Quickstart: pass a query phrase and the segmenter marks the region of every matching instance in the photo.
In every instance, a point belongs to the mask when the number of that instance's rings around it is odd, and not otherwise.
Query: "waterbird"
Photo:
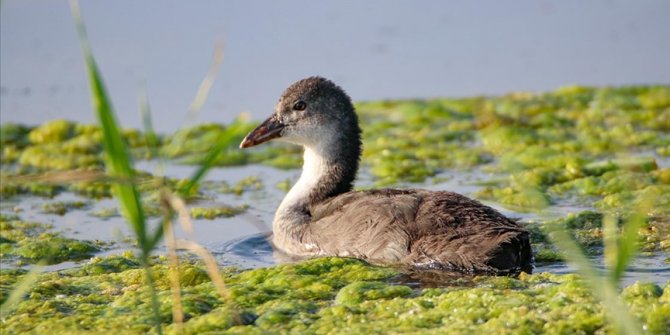
[[[240,148],[248,148],[273,140],[286,142],[303,146],[304,151],[302,172],[298,180],[282,200],[274,216],[272,227],[272,245],[281,251],[294,256],[334,256],[359,258],[374,264],[397,264],[417,269],[453,271],[474,274],[517,274],[522,271],[532,273],[533,260],[528,231],[516,220],[508,218],[496,210],[468,197],[449,191],[431,191],[420,189],[376,189],[360,191],[352,191],[358,169],[362,149],[361,134],[358,118],[351,100],[344,90],[331,81],[322,77],[314,76],[297,81],[284,90],[275,107],[274,113],[246,136],[240,144]]]

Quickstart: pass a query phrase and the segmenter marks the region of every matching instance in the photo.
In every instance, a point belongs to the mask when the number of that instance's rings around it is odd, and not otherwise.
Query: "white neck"
[[[349,191],[354,178],[360,152],[356,146],[346,147],[352,143],[342,138],[344,134],[333,128],[321,128],[318,135],[310,134],[306,136],[295,135],[291,137],[281,138],[287,142],[302,145],[304,149],[304,159],[302,172],[300,178],[284,198],[276,212],[273,223],[273,241],[276,247],[293,254],[313,254],[317,247],[309,242],[309,238],[306,230],[312,220],[310,206],[340,193]]]
[[[327,160],[318,152],[310,148],[305,148],[303,159],[304,160],[302,172],[300,178],[287,194],[281,203],[278,209],[275,217],[275,221],[284,213],[295,207],[302,206],[306,206],[309,202],[309,197],[313,190],[324,176],[327,169]]]
[[[304,160],[302,173],[299,179],[284,198],[276,212],[273,222],[273,241],[276,247],[292,254],[309,254],[315,251],[316,246],[308,243],[300,244],[302,233],[309,225],[311,218],[307,208],[310,202],[309,197],[325,175],[327,170],[326,166],[327,160],[320,154],[316,151],[310,148],[305,148],[304,155]]]

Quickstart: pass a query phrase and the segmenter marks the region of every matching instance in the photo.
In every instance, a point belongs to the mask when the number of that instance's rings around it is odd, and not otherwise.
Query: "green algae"
[[[60,142],[73,136],[74,130],[74,124],[66,120],[60,119],[45,123],[31,130],[28,134],[28,138],[30,142],[36,144]]]
[[[68,185],[68,190],[78,195],[83,196],[94,199],[107,198],[112,196],[110,183],[101,181],[82,181],[80,182],[75,182]]]
[[[219,181],[215,182],[211,181],[207,181],[203,182],[201,186],[201,190],[206,191],[213,191],[219,193],[230,194],[234,194],[239,196],[249,191],[257,191],[262,190],[264,186],[262,180],[255,176],[249,176],[240,180],[232,185],[225,181]]]
[[[371,173],[376,185],[387,185],[425,182],[428,178],[439,180],[438,174],[449,169],[476,169],[493,175],[492,180],[479,181],[484,186],[474,193],[478,198],[495,202],[519,212],[537,212],[558,204],[585,203],[603,213],[620,217],[644,207],[647,225],[639,238],[661,242],[644,250],[655,250],[669,242],[659,236],[666,232],[670,216],[670,170],[659,163],[660,156],[653,154],[665,150],[670,144],[670,109],[665,99],[670,93],[669,86],[593,87],[571,86],[540,94],[520,92],[497,97],[365,102],[356,104],[363,129],[363,168]],[[77,168],[98,171],[101,167],[100,127],[56,119],[36,127],[8,124],[2,126],[3,162],[12,162],[3,168],[0,195],[5,198],[21,195],[37,195],[51,197],[65,191],[92,198],[111,197],[109,182],[93,180],[61,185],[38,183],[13,183],[14,178],[26,173]],[[158,137],[156,142],[160,156],[183,163],[199,163],[222,136],[243,137],[255,124],[239,118],[235,127],[209,123],[182,129],[173,134]],[[216,165],[234,165],[256,163],[285,168],[296,168],[301,162],[300,147],[277,144],[241,151],[232,143],[217,159]],[[253,176],[231,185],[226,182],[205,182],[189,196],[195,199],[211,196],[211,192],[240,194],[263,189],[262,182]],[[142,173],[137,183],[143,192],[155,193],[146,198],[143,205],[153,215],[159,215],[157,191],[161,186],[174,190],[188,181],[156,177]],[[147,135],[135,130],[123,130],[123,137],[133,152],[150,151]],[[225,210],[204,212],[199,208],[194,214],[209,217],[233,214]],[[598,230],[579,231],[585,242],[599,237]],[[541,259],[556,258],[543,246],[538,246]],[[113,209],[93,215],[108,216],[115,215]],[[291,184],[287,181],[279,186],[285,191]],[[145,153],[135,158],[149,158]]]
[[[476,195],[518,211],[541,211],[553,205],[584,204],[594,209],[551,220],[528,220],[536,262],[558,262],[564,258],[544,234],[542,225],[557,224],[568,230],[588,255],[602,253],[602,219],[609,214],[620,224],[637,211],[644,213],[644,222],[638,233],[639,248],[646,253],[670,252],[670,172],[665,163],[670,152],[670,86],[595,88],[573,86],[546,93],[515,93],[499,97],[369,102],[357,104],[363,130],[363,168],[371,173],[377,186],[441,180],[439,174],[447,170],[476,170],[491,174]],[[391,328],[400,332],[479,333],[593,333],[613,331],[600,307],[576,277],[540,274],[518,278],[482,279],[474,288],[456,287],[421,290],[394,284],[395,271],[384,272],[356,261],[331,259],[277,267],[241,272],[228,271],[223,275],[231,285],[237,311],[219,299],[200,264],[186,264],[180,270],[186,296],[184,333],[222,332],[237,333],[379,333]],[[151,329],[148,296],[137,260],[128,255],[114,258],[93,258],[88,264],[72,270],[42,275],[43,283],[31,292],[25,306],[10,316],[7,328],[12,332],[96,332],[114,330],[141,334]],[[58,120],[35,127],[7,124],[1,126],[2,198],[25,195],[54,196],[65,190],[91,198],[111,197],[108,181],[87,181],[64,185],[13,182],[15,176],[59,170],[83,169],[101,171],[102,163],[99,127]],[[91,257],[100,248],[96,242],[71,240],[50,231],[46,225],[28,223],[4,216],[0,238],[0,254],[18,262],[37,262],[47,252],[52,263]],[[158,138],[158,155],[183,164],[199,164],[221,137],[234,128],[238,139],[256,124],[240,120],[246,127],[237,128],[214,124],[200,125]],[[648,333],[663,333],[668,329],[670,288],[637,283],[622,292],[622,298],[643,321]],[[275,144],[240,152],[234,144],[222,151],[215,164],[223,166],[256,163],[283,168],[297,168],[301,162],[300,147]],[[141,174],[137,186],[150,195],[142,202],[149,214],[159,215],[156,192],[161,186],[174,190],[188,181]],[[208,197],[208,192],[240,194],[264,188],[260,180],[251,176],[236,184],[205,182],[190,196],[194,199]],[[168,332],[178,331],[171,323],[168,275],[161,259],[154,268],[160,289],[161,317]],[[126,129],[122,134],[136,159],[156,158],[144,133]],[[24,270],[0,271],[0,292],[4,298]],[[209,218],[231,215],[230,209],[194,208],[191,214]],[[115,215],[117,209],[108,209],[102,216]],[[100,285],[89,282],[94,278],[100,279]],[[288,180],[279,189],[291,187]],[[53,213],[63,207],[53,205]]]
[[[28,271],[24,269],[17,268],[13,269],[0,269],[0,304],[4,303],[5,301],[12,291],[13,287],[19,282]]]
[[[95,217],[103,219],[106,219],[120,216],[120,214],[117,208],[115,207],[103,207],[105,208],[100,208],[96,210],[89,212],[89,215]]]
[[[606,87],[598,88],[572,86],[545,93],[514,93],[499,97],[370,102],[356,103],[363,128],[363,166],[370,171],[378,185],[422,182],[448,169],[468,169],[479,167],[488,172],[508,175],[507,179],[497,185],[490,185],[476,194],[479,198],[495,201],[516,210],[531,211],[542,209],[573,196],[606,196],[622,192],[628,185],[626,180],[640,180],[633,187],[648,186],[658,182],[656,157],[626,157],[628,153],[644,151],[662,153],[670,144],[670,109],[663,100],[670,90],[667,86]],[[21,166],[43,169],[99,168],[101,160],[98,127],[57,120],[32,128],[9,124],[3,127],[3,145],[7,161],[16,161]],[[244,127],[229,127],[218,124],[197,125],[159,138],[159,152],[164,157],[191,164],[199,163],[224,134],[240,138],[256,124],[241,119],[236,121]],[[233,165],[259,163],[282,168],[296,168],[301,163],[300,148],[294,146],[272,145],[241,151],[232,145],[221,153],[216,165]],[[126,130],[123,137],[135,151],[148,150],[146,136],[134,130]],[[71,186],[71,191],[94,197],[109,196],[109,190],[87,184]],[[245,192],[244,186],[233,191]],[[13,189],[2,193],[18,192]]]
[[[67,261],[75,261],[90,258],[95,253],[100,251],[100,243],[63,237],[60,233],[50,231],[52,226],[39,223],[22,221],[18,216],[1,215],[0,220],[0,257],[4,261],[12,259],[16,260],[18,264],[43,262],[47,264],[55,264]]]
[[[48,214],[54,214],[62,216],[68,212],[75,209],[80,210],[85,209],[90,206],[90,202],[80,201],[60,201],[47,203],[41,205],[41,212]]]
[[[276,188],[286,193],[288,193],[292,185],[290,179],[286,179],[279,182],[275,185]]]
[[[234,140],[231,141],[232,144],[220,152],[215,164],[227,166],[232,165],[241,165],[249,163],[250,155],[248,152],[238,150],[236,145],[240,142],[247,132],[253,129],[254,125],[239,118],[236,122],[242,125],[241,127],[229,127],[219,124],[207,123],[179,130],[172,135],[165,138],[165,143],[160,149],[160,154],[165,157],[172,159],[179,159],[182,163],[191,164],[201,164],[209,153],[210,148],[216,147],[223,137],[231,135]]]
[[[603,221],[606,215],[601,212],[588,210],[577,213],[570,213],[563,217],[546,222],[540,221],[527,223],[527,227],[531,233],[531,242],[534,249],[536,262],[541,263],[561,261],[565,259],[556,247],[551,244],[550,240],[541,227],[545,225],[557,226],[570,232],[571,237],[581,246],[583,252],[589,255],[600,255],[603,251]],[[640,250],[647,253],[664,252],[670,251],[670,226],[664,221],[656,221],[657,219],[646,219],[637,233],[637,242]],[[626,216],[612,216],[620,232],[624,222],[630,218]]]
[[[247,204],[236,206],[225,206],[223,205],[215,207],[190,207],[189,210],[190,216],[194,219],[203,219],[212,220],[218,218],[225,218],[232,217],[245,212],[249,207]],[[101,208],[95,211],[89,213],[89,215],[103,219],[107,219],[113,217],[119,217],[120,215],[118,208],[112,207],[105,208]],[[154,202],[143,202],[142,205],[146,216],[151,217],[157,217],[162,215],[160,207]]]
[[[102,147],[101,143],[102,133],[98,126],[81,124],[62,119],[48,122],[36,127],[31,127],[9,124],[2,126],[3,143],[3,150],[2,159],[3,163],[16,163],[23,167],[29,167],[38,171],[53,170],[65,170],[86,168],[91,169],[100,169],[102,165]],[[145,135],[134,129],[127,129],[122,132],[123,138],[133,151],[139,153],[138,158],[153,158],[146,155],[148,147],[148,142]]]
[[[222,273],[233,300],[221,300],[201,265],[183,261],[179,268],[185,319],[182,330],[187,334],[214,333],[331,333],[344,334],[401,332],[458,334],[467,333],[611,333],[615,330],[605,317],[603,309],[577,275],[523,274],[517,278],[501,277],[474,277],[474,287],[452,286],[428,289],[415,289],[395,283],[398,273],[391,269],[371,266],[359,260],[338,258],[320,258],[293,264],[238,272],[227,268]],[[36,284],[3,322],[3,330],[8,334],[31,332],[79,333],[123,332],[131,334],[148,332],[152,327],[147,288],[143,286],[143,273],[136,258],[127,254],[95,259],[77,269],[41,274]],[[648,334],[665,334],[670,324],[670,282],[663,287],[647,283],[636,283],[621,291],[621,298],[641,320]],[[161,321],[167,333],[177,333],[178,329],[172,320],[169,283],[165,259],[155,259],[154,271],[158,287]],[[15,284],[26,271],[2,269],[0,275],[3,280],[3,291]]]
[[[7,252],[7,255],[17,256],[24,260],[33,263],[40,261],[44,261],[48,264],[54,264],[69,260],[78,260],[90,258],[96,252],[101,250],[91,242],[67,238],[54,233],[45,233],[33,238],[29,238],[18,241],[13,250]]]
[[[335,298],[335,303],[343,305],[354,305],[359,304],[364,301],[368,301],[382,299],[391,299],[397,297],[407,297],[412,295],[413,291],[410,287],[401,285],[388,285],[382,282],[353,282],[340,290]]]
[[[438,99],[427,101],[402,101],[361,103],[357,105],[364,129],[364,162],[381,185],[401,182],[421,182],[447,168],[469,168],[480,165],[482,171],[495,173],[497,181],[487,185],[475,193],[479,198],[496,202],[516,211],[540,211],[556,204],[576,201],[590,204],[604,212],[622,216],[644,207],[649,221],[648,231],[664,231],[670,217],[666,173],[654,156],[639,156],[638,152],[661,152],[670,142],[667,104],[649,102],[649,97],[666,96],[670,90],[667,86],[602,88],[570,87],[543,94],[515,93],[496,98],[461,99],[459,104],[449,99]],[[452,158],[454,150],[442,150],[449,142],[466,151],[466,157],[480,157],[467,163]],[[597,230],[579,232],[584,244],[593,245],[590,241],[602,237]],[[558,259],[556,254],[540,245],[538,252],[541,260]],[[453,137],[457,130],[466,134]],[[458,124],[459,129],[449,128]],[[641,231],[640,238],[646,238]]]
[[[378,185],[423,182],[447,169],[468,169],[479,167],[484,171],[504,175],[500,182],[488,185],[476,193],[479,198],[494,201],[518,211],[536,211],[575,197],[593,204],[602,211],[627,211],[636,206],[622,207],[647,194],[666,194],[667,190],[658,184],[669,185],[667,168],[660,168],[656,157],[626,154],[637,152],[663,152],[670,144],[670,109],[664,99],[670,94],[670,86],[605,87],[601,88],[571,86],[540,94],[519,92],[497,97],[368,102],[356,103],[363,129],[363,166],[369,170]],[[101,162],[100,130],[97,126],[80,124],[63,120],[55,120],[36,127],[7,124],[2,126],[3,159],[24,168],[43,170],[82,168],[99,169]],[[237,119],[241,127],[229,127],[218,124],[204,124],[182,129],[173,134],[159,137],[157,143],[162,157],[189,163],[198,163],[224,134],[240,139],[255,123]],[[232,145],[221,153],[218,165],[259,163],[286,168],[296,167],[302,162],[298,146],[273,145],[242,151]],[[29,186],[3,182],[1,195],[34,194],[53,196],[63,191],[63,187],[33,184]],[[94,181],[76,183],[67,187],[69,191],[94,198],[110,196],[108,184]],[[147,136],[135,130],[124,130],[123,137],[133,150],[148,150]],[[261,186],[251,181],[245,185],[201,185],[219,192],[239,194]],[[654,217],[668,218],[666,196],[652,206]],[[3,170],[4,181],[11,180],[11,174]]]
[[[230,206],[208,207],[194,207],[190,208],[190,213],[192,218],[197,219],[204,219],[211,220],[222,217],[231,217],[239,214],[244,212],[248,209],[248,205],[243,205],[239,206]]]

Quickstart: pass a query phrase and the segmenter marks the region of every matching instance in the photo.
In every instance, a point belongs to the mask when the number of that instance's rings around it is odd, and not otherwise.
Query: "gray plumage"
[[[442,191],[436,192],[416,189],[400,190],[388,189],[352,192],[361,152],[360,130],[357,117],[350,99],[342,89],[330,81],[319,77],[311,77],[299,81],[287,88],[280,98],[274,114],[249,134],[239,145],[244,148],[275,139],[301,145],[305,148],[303,173],[277,209],[273,223],[273,245],[290,254],[303,256],[328,255],[361,258],[377,264],[403,264],[418,268],[452,270],[471,273],[503,274],[532,271],[532,256],[528,233],[515,221],[476,201],[452,192]]]

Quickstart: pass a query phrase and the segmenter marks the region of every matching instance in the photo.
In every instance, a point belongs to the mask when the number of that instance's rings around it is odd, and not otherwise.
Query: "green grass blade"
[[[185,196],[191,193],[199,182],[214,165],[219,158],[222,152],[231,145],[233,140],[237,139],[239,132],[245,128],[244,122],[237,121],[230,124],[226,131],[220,135],[217,141],[218,143],[216,147],[212,148],[200,166],[190,178],[188,183],[178,190],[178,194]]]
[[[615,284],[606,278],[599,275],[595,267],[584,254],[579,246],[572,238],[563,226],[555,225],[548,225],[544,227],[547,234],[555,245],[564,252],[567,261],[575,266],[577,271],[591,288],[592,292],[601,302],[607,313],[607,315],[621,333],[630,335],[642,333],[642,328],[638,320],[631,314],[618,297],[618,289]]]
[[[160,224],[156,229],[153,234],[148,237],[147,240],[147,247],[153,249],[155,248],[162,238],[164,233],[164,231],[163,224]]]
[[[105,153],[105,164],[108,174],[123,181],[113,183],[112,188],[120,204],[120,208],[123,215],[130,224],[135,233],[142,252],[141,259],[145,271],[147,284],[151,293],[151,301],[157,334],[162,334],[159,305],[155,285],[153,280],[149,257],[152,249],[147,242],[146,219],[141,205],[139,193],[133,182],[135,176],[132,167],[132,160],[115,118],[110,100],[93,56],[91,50],[77,1],[71,0],[71,8],[78,34],[89,79],[93,106],[103,133],[103,146]]]
[[[615,277],[613,274],[619,260],[619,236],[617,219],[612,215],[606,215],[603,219],[603,230],[602,228],[604,252],[603,253],[605,265],[609,272],[609,276],[613,279]],[[613,283],[617,283],[617,280],[612,280]]]
[[[200,85],[197,91],[194,99],[188,109],[187,113],[190,118],[195,117],[198,112],[202,107],[207,99],[211,88],[213,85],[222,63],[224,54],[223,49],[223,43],[216,43],[214,49],[211,63],[207,73]]]
[[[160,154],[159,149],[160,145],[158,136],[153,126],[150,106],[146,91],[146,86],[142,85],[140,92],[139,107],[140,114],[142,118],[144,130],[148,146],[150,148],[152,157],[156,158],[160,158]],[[149,250],[153,250],[161,240],[164,232],[162,223],[156,229],[153,233],[147,237],[146,246]],[[163,165],[164,164],[160,164],[159,167]]]
[[[153,126],[153,122],[151,114],[151,110],[146,90],[146,86],[142,85],[140,90],[139,103],[139,109],[142,120],[145,136],[147,144],[151,151],[151,155],[154,159],[159,157],[159,147],[160,145],[158,136]]]
[[[112,187],[120,203],[121,212],[131,225],[143,250],[146,243],[146,235],[145,218],[140,201],[139,193],[132,182],[135,176],[132,167],[131,159],[126,145],[123,139],[110,102],[107,92],[92,54],[86,33],[77,5],[73,2],[73,12],[90,84],[92,104],[102,130],[105,155],[105,164],[109,175],[127,181],[114,183]]]
[[[12,312],[23,298],[34,286],[38,278],[44,267],[44,262],[40,262],[34,266],[30,270],[21,280],[17,285],[15,285],[7,298],[0,306],[0,318],[4,318],[8,314]]]
[[[622,234],[617,245],[617,258],[611,274],[613,282],[618,283],[625,272],[626,269],[636,254],[638,249],[638,232],[646,220],[640,213],[635,213],[627,219],[624,225]]]

